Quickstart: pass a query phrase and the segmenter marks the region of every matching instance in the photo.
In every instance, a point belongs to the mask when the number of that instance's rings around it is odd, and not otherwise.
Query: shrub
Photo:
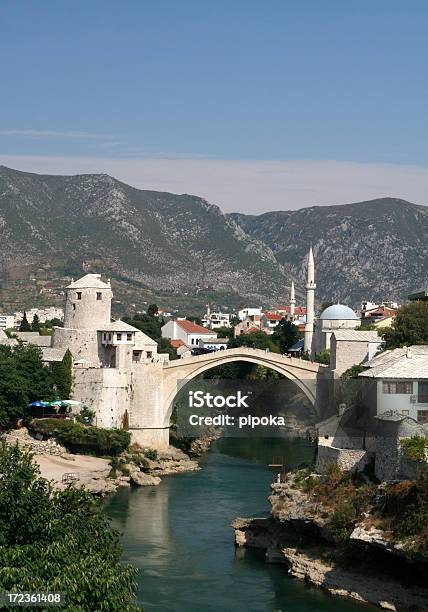
[[[426,454],[428,451],[428,436],[425,437],[421,436],[414,436],[414,437],[401,440],[400,444],[403,450],[405,457],[413,461],[426,461]]]
[[[77,453],[99,455],[118,455],[128,447],[130,443],[131,436],[129,432],[117,429],[104,429],[93,426],[70,421],[59,421],[55,419],[35,419],[30,424],[31,429],[44,435],[53,437],[65,446],[69,451]]]
[[[154,449],[145,449],[144,452],[144,456],[148,459],[153,461],[157,459],[158,455],[156,450]]]
[[[337,542],[343,542],[348,539],[353,529],[357,517],[357,513],[354,505],[350,502],[344,502],[335,509],[331,518],[326,526],[327,533]]]
[[[101,503],[85,490],[71,487],[61,491],[55,491],[51,483],[40,476],[39,469],[33,462],[30,454],[15,447],[4,447],[0,448],[0,590],[6,591],[61,591],[65,594],[66,604],[64,609],[77,611],[94,610],[101,612],[126,612],[141,610],[134,602],[138,570],[131,566],[122,565],[118,533],[111,529],[107,518],[102,511]]]

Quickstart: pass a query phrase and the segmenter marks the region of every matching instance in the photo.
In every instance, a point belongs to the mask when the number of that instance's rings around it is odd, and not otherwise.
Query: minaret
[[[311,246],[308,254],[307,271],[306,298],[306,322],[304,334],[304,352],[311,355],[312,351],[312,344],[314,329],[314,295],[316,286],[315,281],[314,258],[312,248]]]
[[[291,284],[290,301],[290,320],[294,321],[295,315],[295,301],[296,303],[295,296],[295,291],[294,282],[293,280]]]

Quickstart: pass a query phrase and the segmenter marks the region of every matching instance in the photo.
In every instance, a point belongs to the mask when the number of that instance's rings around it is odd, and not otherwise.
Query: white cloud
[[[0,163],[20,170],[50,174],[107,173],[133,186],[147,189],[199,195],[218,205],[225,212],[235,211],[253,213],[292,209],[315,205],[339,204],[389,196],[405,199],[418,204],[427,204],[428,167],[387,164],[375,164],[333,161],[249,161],[206,159],[134,159],[4,155],[0,155]]]
[[[52,138],[71,139],[102,140],[111,139],[113,136],[106,134],[101,134],[78,131],[64,131],[46,130],[24,129],[0,129],[0,136],[17,136],[35,138]]]

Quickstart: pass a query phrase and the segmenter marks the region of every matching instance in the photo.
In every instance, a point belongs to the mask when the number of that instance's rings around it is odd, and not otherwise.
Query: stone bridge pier
[[[208,370],[217,366],[238,361],[245,361],[273,369],[295,383],[319,412],[328,401],[327,385],[330,378],[330,370],[327,366],[262,350],[242,347],[168,362],[149,364],[135,369],[131,386],[131,408],[129,416],[129,427],[135,442],[158,449],[166,448],[169,443],[169,426],[175,398],[179,390],[189,381]]]

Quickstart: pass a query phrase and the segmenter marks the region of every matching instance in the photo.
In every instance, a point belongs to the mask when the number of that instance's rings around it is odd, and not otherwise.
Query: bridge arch
[[[164,376],[163,401],[164,427],[168,427],[173,408],[175,398],[178,393],[188,382],[207,371],[218,366],[235,362],[248,362],[267,367],[283,375],[288,379],[294,382],[305,395],[313,406],[317,407],[317,383],[320,376],[327,367],[307,361],[261,350],[241,347],[234,349],[228,349],[209,354],[172,361],[165,365],[163,371]]]

